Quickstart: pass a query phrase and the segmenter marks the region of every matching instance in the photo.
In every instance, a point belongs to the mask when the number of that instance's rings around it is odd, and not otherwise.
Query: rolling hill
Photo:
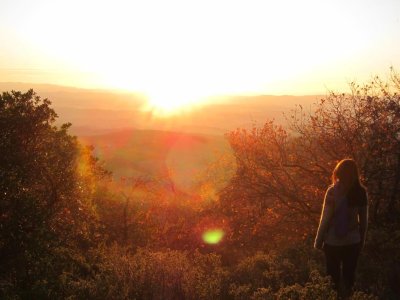
[[[25,91],[32,88],[42,97],[50,99],[54,108],[58,114],[60,123],[72,122],[72,132],[78,136],[95,134],[108,133],[125,129],[148,129],[192,133],[200,133],[220,135],[237,128],[248,127],[254,124],[262,124],[268,119],[274,119],[279,123],[286,123],[282,113],[287,113],[299,103],[304,107],[310,107],[320,96],[316,95],[300,96],[280,96],[262,95],[240,96],[234,95],[209,98],[203,105],[167,118],[159,116],[152,111],[144,111],[145,99],[140,94],[102,90],[92,90],[43,84],[13,83],[0,83],[0,91],[18,90]]]
[[[181,190],[190,191],[196,183],[196,179],[199,174],[205,171],[208,166],[220,158],[221,155],[230,155],[230,149],[229,144],[223,136],[219,136],[202,134],[193,134],[152,130],[124,130],[105,134],[86,136],[79,137],[84,144],[95,146],[95,155],[100,158],[104,162],[107,169],[113,172],[113,178],[151,177],[149,178],[160,181],[172,181],[176,187]]]
[[[0,91],[18,90],[23,91],[33,88],[39,96],[50,99],[53,107],[59,116],[58,123],[72,122],[71,132],[79,137],[83,143],[93,145],[97,156],[105,162],[106,168],[112,171],[115,178],[124,177],[146,176],[172,179],[180,189],[188,189],[195,184],[195,178],[224,153],[230,156],[230,148],[224,134],[237,128],[247,128],[255,124],[261,125],[268,119],[273,119],[278,123],[285,124],[284,113],[288,113],[298,104],[312,109],[312,104],[321,96],[270,96],[266,95],[244,96],[228,96],[211,98],[203,105],[170,117],[159,117],[154,112],[142,110],[145,100],[138,94],[98,90],[90,90],[42,84],[10,83],[0,83]]]

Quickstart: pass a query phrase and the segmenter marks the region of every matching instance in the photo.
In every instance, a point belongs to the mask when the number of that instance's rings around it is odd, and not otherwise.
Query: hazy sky
[[[245,1],[225,0],[172,0],[114,1],[88,0],[0,0],[0,81],[38,82],[87,87],[119,88],[142,91],[156,97],[175,97],[188,98],[214,94],[241,93],[294,94],[325,93],[327,89],[346,89],[347,82],[353,80],[363,81],[376,74],[386,76],[391,65],[400,70],[400,0],[394,0],[307,0]]]

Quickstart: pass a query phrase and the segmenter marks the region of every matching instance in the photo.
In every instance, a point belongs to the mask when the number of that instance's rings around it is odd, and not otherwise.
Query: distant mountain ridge
[[[298,103],[306,108],[311,107],[321,96],[317,95],[295,96],[253,95],[249,96],[231,95],[233,96],[210,97],[210,101],[192,110],[169,117],[161,117],[151,111],[143,111],[144,97],[138,94],[105,90],[94,90],[45,84],[15,83],[0,83],[0,91],[20,90],[24,92],[31,88],[35,90],[38,95],[51,101],[53,107],[59,116],[58,123],[72,122],[72,132],[78,136],[91,134],[98,134],[121,130],[126,128],[149,129],[154,129],[192,133],[200,133],[220,135],[237,128],[248,127],[254,124],[262,124],[269,119],[273,119],[278,123],[285,124],[284,113],[289,113]]]
[[[0,92],[14,90],[26,91],[32,88],[43,98],[48,98],[59,117],[58,123],[72,122],[71,132],[79,137],[82,142],[94,146],[94,154],[104,162],[107,169],[113,172],[114,178],[144,176],[148,176],[171,183],[176,190],[189,192],[197,184],[196,179],[201,172],[205,172],[208,166],[220,160],[221,155],[232,155],[228,141],[224,138],[224,134],[237,128],[248,128],[255,124],[260,125],[272,118],[278,123],[285,124],[284,113],[288,114],[298,103],[308,109],[321,96],[270,96],[266,95],[213,97],[209,102],[192,110],[165,119],[150,111],[143,111],[144,99],[139,95],[132,93],[124,93],[102,90],[90,90],[51,85],[16,83],[0,83]]]

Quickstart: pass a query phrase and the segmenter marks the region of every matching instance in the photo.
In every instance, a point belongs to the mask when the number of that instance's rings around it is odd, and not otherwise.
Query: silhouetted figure
[[[314,248],[321,249],[325,252],[326,262],[327,274],[331,276],[335,287],[338,291],[341,278],[341,274],[343,274],[343,281],[346,295],[350,295],[355,279],[355,272],[359,255],[364,246],[365,242],[368,219],[368,208],[367,193],[365,188],[360,181],[358,169],[354,160],[350,159],[344,159],[337,164],[332,175],[332,180],[333,184],[329,186],[326,192],[319,227],[315,241]]]

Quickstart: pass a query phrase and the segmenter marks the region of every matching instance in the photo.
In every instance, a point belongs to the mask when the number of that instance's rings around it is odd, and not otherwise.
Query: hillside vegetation
[[[87,136],[81,140],[70,134],[71,124],[60,125],[49,100],[39,97],[33,90],[4,92],[0,95],[0,298],[9,299],[336,299],[338,295],[325,275],[322,253],[312,248],[324,194],[334,165],[343,157],[353,157],[358,163],[369,195],[370,221],[366,246],[360,258],[355,290],[350,299],[398,299],[400,295],[400,76],[393,71],[387,84],[377,77],[364,85],[350,84],[350,93],[331,93],[319,100],[312,110],[303,105],[295,107],[286,116],[285,122],[278,122],[267,118],[260,124],[229,129],[224,139],[208,134],[183,133],[148,130],[128,130]],[[214,149],[231,149],[208,156],[203,153],[213,153]],[[197,169],[200,165],[205,167],[192,173],[188,168]],[[190,185],[187,177],[197,177]],[[98,144],[97,149],[86,144]]]

